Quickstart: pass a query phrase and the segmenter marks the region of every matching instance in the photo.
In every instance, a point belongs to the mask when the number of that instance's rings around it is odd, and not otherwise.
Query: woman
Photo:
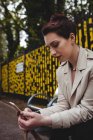
[[[51,55],[56,58],[61,62],[61,64],[58,69],[57,72],[58,92],[59,90],[57,104],[51,107],[40,110],[40,114],[33,112],[29,112],[27,108],[22,112],[18,119],[19,127],[24,130],[30,130],[34,128],[34,127],[47,126],[54,129],[55,128],[69,128],[74,125],[79,124],[82,122],[85,122],[93,118],[93,66],[93,52],[87,49],[80,47],[76,44],[76,28],[75,24],[62,14],[56,14],[51,17],[49,22],[42,28],[42,32],[44,37],[45,44],[50,50]],[[21,115],[22,115],[28,118],[26,120],[21,117]]]

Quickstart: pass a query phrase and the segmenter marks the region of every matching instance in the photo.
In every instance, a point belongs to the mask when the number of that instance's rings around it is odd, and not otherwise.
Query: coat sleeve
[[[90,75],[89,77],[87,86],[86,90],[82,99],[78,105],[68,110],[66,110],[62,112],[57,112],[54,114],[50,115],[52,122],[52,128],[68,128],[73,125],[78,124],[82,122],[86,122],[88,120],[93,118],[93,70],[91,73],[90,71]]]
[[[45,115],[49,115],[48,116],[53,114],[57,112],[61,112],[70,108],[69,102],[67,100],[64,95],[62,90],[63,88],[62,87],[62,83],[61,85],[59,80],[60,72],[59,74],[60,69],[59,71],[60,67],[59,67],[56,72],[58,84],[58,98],[57,103],[53,106],[43,109],[40,110],[41,114]]]
[[[68,101],[67,101],[62,93],[60,86],[58,86],[58,99],[57,103],[53,106],[43,109],[40,110],[41,114],[45,115],[49,115],[48,116],[57,112],[61,112],[70,108]]]

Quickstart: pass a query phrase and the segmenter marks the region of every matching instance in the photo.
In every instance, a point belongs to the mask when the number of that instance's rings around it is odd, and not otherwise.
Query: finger
[[[32,112],[22,111],[21,114],[22,115],[26,117],[34,117],[36,113],[34,112]]]
[[[23,127],[29,127],[31,124],[32,126],[33,120],[31,117],[27,120],[26,120],[19,118],[18,123],[20,125]]]
[[[18,121],[18,123],[24,125],[25,127],[25,125],[27,121],[27,120],[19,118]]]
[[[19,129],[23,128],[21,129],[26,129],[27,128],[26,124],[27,126],[27,122],[19,121],[18,122],[18,126],[21,128]]]
[[[24,111],[28,112],[32,112],[33,111],[29,108],[25,108]]]
[[[21,130],[26,131],[26,128],[25,128],[20,125],[18,125]]]
[[[18,121],[20,121],[20,119],[22,119],[20,114],[18,117]]]
[[[27,119],[27,118],[21,115],[21,116],[18,117],[18,123],[22,122],[22,120],[26,121]],[[29,118],[28,117],[28,119],[29,119]]]
[[[25,125],[20,122],[18,122],[18,125],[23,128],[25,128]]]

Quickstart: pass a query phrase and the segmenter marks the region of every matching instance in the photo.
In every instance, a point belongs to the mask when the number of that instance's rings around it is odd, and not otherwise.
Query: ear
[[[70,33],[70,38],[73,44],[74,42],[75,44],[75,37],[74,33]]]

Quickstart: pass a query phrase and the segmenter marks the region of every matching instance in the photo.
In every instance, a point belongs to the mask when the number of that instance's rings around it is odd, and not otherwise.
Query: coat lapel
[[[71,71],[68,61],[66,65],[65,64],[64,73],[64,81],[66,84],[67,89],[70,93],[71,92],[72,86],[71,73]]]
[[[66,63],[64,67],[64,80],[66,81],[64,81],[66,84],[67,88],[71,95],[71,97],[74,93],[79,84],[83,77],[83,70],[85,70],[87,66],[87,51],[81,47],[80,48],[77,64],[77,68],[74,81],[73,86],[72,87],[71,73],[71,69],[69,65],[69,62]]]
[[[80,48],[77,64],[77,68],[74,81],[73,86],[72,85],[71,73],[71,69],[69,65],[69,62],[68,61],[61,64],[63,67],[64,65],[64,82],[66,83],[66,87],[71,96],[72,96],[80,83],[83,77],[84,71],[86,69],[87,65],[87,56],[88,58],[87,54],[88,56],[87,52],[84,48],[80,47]]]
[[[71,97],[77,88],[79,84],[83,77],[83,70],[85,70],[87,66],[87,54],[85,50],[81,47],[80,46],[80,50],[77,63],[77,68],[74,81],[71,93]]]
[[[74,82],[72,88],[71,93],[71,97],[72,95],[75,91],[79,84],[82,79],[83,76],[81,72],[80,71],[76,71]]]

